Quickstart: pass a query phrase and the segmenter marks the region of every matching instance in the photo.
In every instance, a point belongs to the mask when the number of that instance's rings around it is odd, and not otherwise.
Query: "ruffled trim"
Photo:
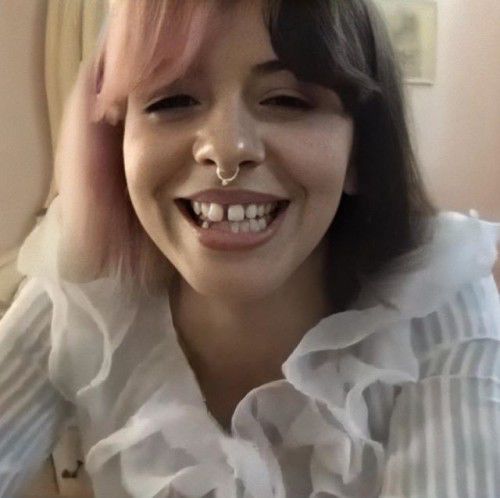
[[[372,439],[368,425],[368,409],[364,396],[365,391],[378,382],[389,387],[418,381],[418,365],[408,335],[403,333],[409,319],[428,315],[450,299],[469,281],[488,275],[496,257],[496,244],[500,237],[500,225],[484,222],[454,213],[443,213],[436,219],[436,234],[430,246],[425,249],[425,264],[405,275],[403,284],[395,278],[373,282],[370,288],[373,300],[383,303],[366,309],[351,310],[330,316],[309,331],[282,367],[286,379],[267,384],[251,391],[238,405],[233,416],[231,438],[225,435],[203,406],[199,390],[194,379],[190,379],[192,391],[198,393],[198,403],[182,404],[167,388],[162,403],[155,397],[147,401],[127,423],[120,433],[115,433],[92,448],[87,460],[92,473],[98,474],[113,456],[119,455],[124,486],[133,497],[165,497],[175,490],[188,497],[201,497],[213,490],[217,497],[243,496],[284,498],[303,496],[312,489],[310,496],[355,497],[379,496],[385,465],[385,452],[381,443]],[[361,360],[355,353],[355,346],[382,333],[387,339],[383,365]],[[309,491],[300,491],[301,482],[293,482],[294,466],[298,469],[308,468],[311,478]],[[162,461],[162,468],[150,471],[150,461]],[[185,362],[184,375],[190,372]],[[136,432],[139,426],[146,432]]]
[[[65,398],[75,403],[78,397],[85,398],[87,392],[98,387],[105,382],[109,375],[113,355],[134,322],[139,307],[138,296],[133,294],[129,288],[124,288],[121,280],[117,278],[102,278],[86,283],[71,283],[62,279],[58,262],[58,254],[61,238],[61,206],[58,196],[52,202],[43,219],[28,236],[20,249],[17,264],[19,271],[29,277],[39,280],[48,294],[53,304],[51,328],[51,338],[52,348],[49,359],[49,375],[54,384]],[[95,365],[95,369],[86,368],[86,375],[81,375],[81,371],[72,367],[80,362],[82,357]],[[75,374],[62,377],[59,373],[63,371]]]
[[[326,317],[307,333],[282,367],[285,378],[253,389],[238,405],[232,418],[232,436],[227,436],[207,411],[199,386],[177,341],[173,324],[169,321],[167,338],[151,342],[150,354],[134,369],[119,396],[106,433],[98,437],[86,455],[86,467],[93,479],[96,491],[105,488],[113,462],[119,468],[123,489],[131,496],[139,498],[167,498],[174,492],[190,498],[202,497],[212,491],[217,498],[262,498],[377,497],[382,485],[386,457],[383,445],[370,434],[365,393],[376,384],[389,387],[418,381],[419,370],[408,332],[410,319],[424,317],[441,307],[469,282],[489,275],[497,255],[496,246],[500,240],[500,224],[490,223],[456,213],[441,213],[435,220],[435,236],[428,245],[407,256],[410,270],[402,276],[393,275],[366,284],[363,297],[370,307],[353,309]],[[102,315],[103,301],[87,298],[105,288],[105,282],[98,282],[95,287],[70,288],[62,286],[58,292],[52,289],[52,297],[60,313],[53,324],[56,349],[55,356],[61,363],[66,353],[58,349],[71,326],[79,327],[88,313],[96,317],[87,326],[96,328],[102,335],[102,359],[94,377],[66,387],[76,393],[76,400],[83,408],[105,385],[117,347],[124,339],[127,331],[133,328],[134,312],[121,316],[111,299],[104,304],[113,311]],[[377,360],[366,355],[361,359],[357,353],[357,347],[380,337]],[[414,259],[423,257],[422,264],[415,267],[410,264]],[[91,420],[103,420],[103,414],[95,413]],[[53,376],[57,378],[58,361],[54,361]]]

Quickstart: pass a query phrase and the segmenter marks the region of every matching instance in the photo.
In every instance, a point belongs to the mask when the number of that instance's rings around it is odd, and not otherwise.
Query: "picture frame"
[[[401,64],[405,81],[410,84],[433,85],[436,75],[437,50],[438,9],[436,0],[375,0],[387,24],[390,36]]]

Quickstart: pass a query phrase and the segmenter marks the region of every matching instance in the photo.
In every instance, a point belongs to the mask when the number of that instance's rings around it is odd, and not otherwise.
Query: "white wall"
[[[438,0],[438,58],[436,83],[432,86],[412,86],[408,88],[414,119],[418,149],[425,175],[432,193],[441,207],[466,212],[471,208],[477,209],[481,217],[494,221],[500,221],[500,0]]]

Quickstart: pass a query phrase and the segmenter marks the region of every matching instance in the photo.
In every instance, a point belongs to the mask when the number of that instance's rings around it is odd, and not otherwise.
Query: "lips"
[[[212,250],[235,251],[252,249],[264,244],[274,237],[286,214],[289,201],[280,202],[281,208],[274,211],[272,215],[268,215],[270,219],[269,224],[265,230],[259,232],[235,233],[202,227],[199,220],[191,208],[191,201],[184,199],[176,199],[175,203],[189,224],[194,230],[195,236],[202,245]]]

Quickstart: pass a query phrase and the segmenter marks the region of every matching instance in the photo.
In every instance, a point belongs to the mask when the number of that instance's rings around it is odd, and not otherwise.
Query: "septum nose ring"
[[[232,177],[228,178],[224,178],[221,173],[219,164],[216,169],[216,173],[217,177],[221,180],[222,184],[222,186],[225,186],[235,180],[239,173],[240,169],[239,165],[237,165],[237,167],[236,171]]]

